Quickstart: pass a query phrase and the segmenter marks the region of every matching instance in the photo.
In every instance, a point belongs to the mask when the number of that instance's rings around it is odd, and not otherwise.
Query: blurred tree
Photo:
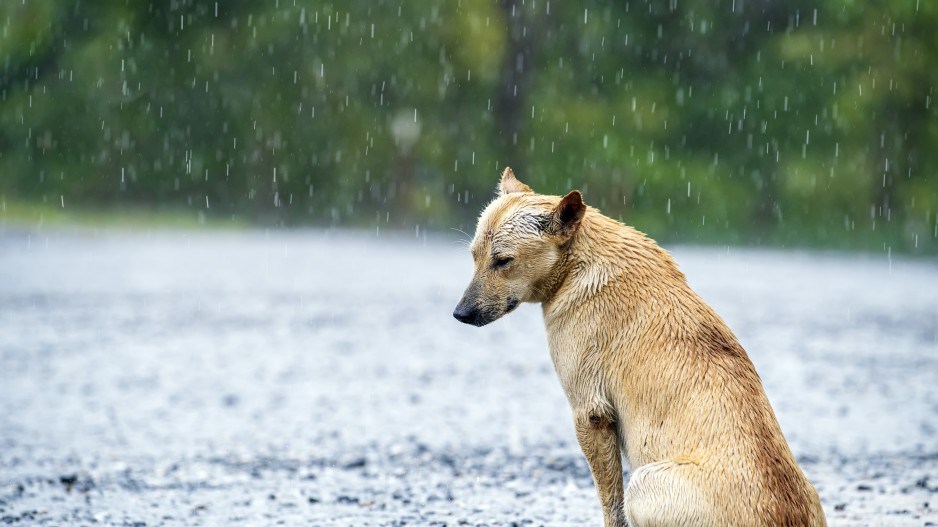
[[[25,0],[0,4],[0,188],[3,201],[96,206],[152,206],[249,217],[267,223],[300,223],[468,229],[482,204],[491,197],[501,166],[510,165],[537,190],[554,194],[581,187],[590,203],[662,239],[797,244],[926,251],[938,250],[938,198],[935,106],[938,7],[922,0],[883,1],[655,0],[570,3],[539,0],[376,2],[204,0],[142,1]]]

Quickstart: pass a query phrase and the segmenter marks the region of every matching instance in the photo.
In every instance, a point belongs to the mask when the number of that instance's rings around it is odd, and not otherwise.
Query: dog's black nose
[[[468,324],[475,324],[479,314],[478,310],[472,307],[461,304],[455,308],[453,315],[458,321]]]

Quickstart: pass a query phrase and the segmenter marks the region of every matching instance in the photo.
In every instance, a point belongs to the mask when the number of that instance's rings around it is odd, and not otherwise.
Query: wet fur
[[[817,493],[798,466],[784,438],[751,360],[725,323],[689,286],[671,256],[646,236],[585,206],[576,191],[562,198],[535,194],[506,168],[498,197],[482,212],[471,248],[476,266],[474,278],[460,305],[487,313],[480,326],[507,313],[510,299],[542,303],[552,361],[571,405],[577,437],[592,470],[607,526],[704,525],[795,526],[824,526],[825,520]],[[506,268],[493,268],[493,255],[510,254],[515,258]],[[622,455],[633,470],[627,487],[622,480]]]

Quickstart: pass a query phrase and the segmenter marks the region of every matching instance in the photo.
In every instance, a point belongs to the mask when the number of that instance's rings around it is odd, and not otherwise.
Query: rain
[[[630,0],[618,2],[535,0],[214,1],[6,0],[0,3],[0,522],[15,525],[601,525],[603,519],[590,469],[576,441],[569,405],[551,362],[541,307],[530,304],[482,329],[454,321],[453,309],[474,272],[470,245],[481,210],[496,197],[500,174],[508,166],[535,192],[555,196],[579,189],[587,205],[650,236],[673,255],[692,288],[726,321],[754,363],[790,447],[820,496],[830,526],[938,524],[938,110],[933,102],[938,81],[938,3],[919,1]]]

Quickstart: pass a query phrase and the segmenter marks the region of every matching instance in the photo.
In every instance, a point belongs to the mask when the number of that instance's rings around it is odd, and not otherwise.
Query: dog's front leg
[[[591,469],[604,514],[604,527],[623,527],[627,525],[624,515],[623,506],[624,493],[623,488],[622,465],[616,426],[614,419],[608,414],[608,410],[584,409],[574,412],[575,429],[578,441]]]

